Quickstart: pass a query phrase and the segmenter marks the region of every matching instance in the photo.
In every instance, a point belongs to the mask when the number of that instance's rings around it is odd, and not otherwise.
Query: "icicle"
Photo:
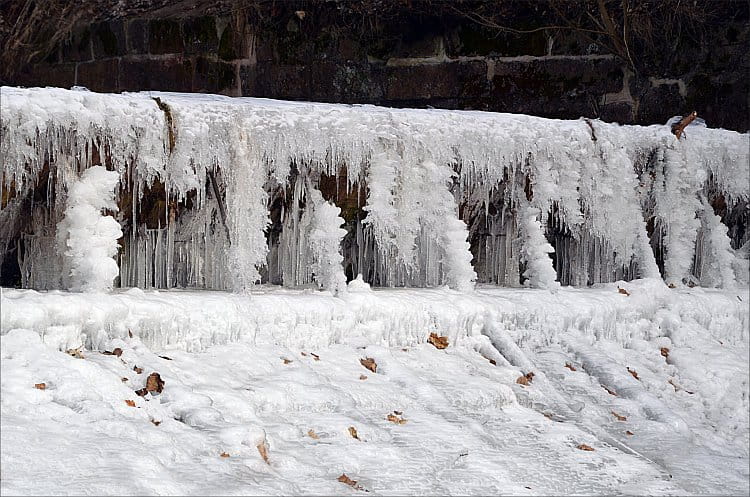
[[[736,279],[733,267],[736,257],[732,249],[728,235],[728,228],[721,222],[721,218],[715,214],[712,207],[705,198],[702,199],[703,209],[701,217],[702,223],[702,237],[704,244],[697,266],[700,267],[700,278],[701,286],[731,288],[736,287]]]
[[[239,129],[234,140],[234,161],[227,171],[227,191],[226,195],[227,209],[227,220],[230,235],[228,255],[228,264],[235,291],[246,291],[254,284],[260,281],[259,268],[266,264],[268,249],[265,235],[265,231],[270,221],[267,207],[268,197],[264,187],[267,177],[265,163],[249,160],[248,147],[244,129]]]

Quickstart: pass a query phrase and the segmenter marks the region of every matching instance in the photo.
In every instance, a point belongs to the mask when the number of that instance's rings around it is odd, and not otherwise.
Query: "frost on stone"
[[[100,166],[95,166],[84,171],[79,181],[73,183],[68,194],[68,200],[64,218],[58,226],[58,244],[65,257],[65,268],[69,269],[64,278],[71,290],[87,292],[100,292],[112,289],[114,279],[119,275],[119,269],[114,257],[118,251],[118,240],[122,235],[120,225],[112,216],[104,215],[101,210],[117,210],[117,205],[114,199],[114,190],[119,180],[119,175]]]

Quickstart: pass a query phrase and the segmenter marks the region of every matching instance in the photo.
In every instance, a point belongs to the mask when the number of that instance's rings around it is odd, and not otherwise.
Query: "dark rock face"
[[[137,12],[79,26],[45,58],[32,64],[22,64],[6,84],[26,86],[85,86],[92,90],[113,92],[145,90],[188,91],[327,102],[366,103],[398,107],[431,107],[524,113],[555,118],[589,117],[624,123],[653,124],[694,110],[711,125],[744,131],[750,128],[748,105],[750,61],[750,30],[744,17],[723,23],[707,42],[697,42],[695,47],[669,54],[634,71],[634,67],[573,31],[533,30],[544,22],[535,6],[506,21],[519,32],[493,30],[456,15],[415,13],[404,7],[387,19],[344,18],[338,2],[288,2],[269,7],[260,17],[217,2],[202,10],[180,4],[162,6],[151,10],[142,5]]]

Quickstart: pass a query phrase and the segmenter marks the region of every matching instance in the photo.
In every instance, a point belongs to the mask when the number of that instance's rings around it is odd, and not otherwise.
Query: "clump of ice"
[[[79,181],[73,183],[69,191],[65,217],[58,225],[58,246],[66,258],[65,268],[69,268],[69,286],[72,291],[99,292],[113,289],[113,281],[119,274],[119,267],[113,258],[118,253],[118,239],[123,235],[119,224],[113,217],[102,214],[102,209],[117,210],[114,194],[114,189],[119,180],[119,173],[110,171],[101,166],[95,166],[84,171]]]
[[[522,209],[520,225],[522,239],[521,258],[527,267],[523,275],[526,279],[525,284],[533,288],[547,289],[553,292],[557,291],[560,285],[556,280],[556,272],[552,264],[552,260],[549,255],[554,253],[554,249],[545,238],[543,230],[538,219],[539,209],[527,206]]]
[[[339,227],[346,223],[339,215],[342,209],[324,200],[319,190],[315,189],[309,189],[308,194],[313,207],[313,214],[311,228],[308,238],[313,258],[312,267],[316,282],[324,289],[336,294],[346,292],[346,277],[342,267],[343,257],[340,252],[341,243],[347,231]]]

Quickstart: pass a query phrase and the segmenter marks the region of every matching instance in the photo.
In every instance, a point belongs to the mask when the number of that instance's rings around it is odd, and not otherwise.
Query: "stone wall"
[[[190,16],[124,18],[78,26],[66,42],[58,46],[45,60],[20,69],[8,84],[27,86],[84,86],[92,90],[109,92],[153,90],[220,93],[228,95],[349,103],[366,103],[399,107],[430,107],[514,112],[559,118],[591,117],[624,123],[664,123],[670,117],[695,110],[712,126],[747,131],[750,59],[747,24],[728,22],[712,41],[673,56],[668,65],[637,74],[621,60],[573,33],[539,31],[524,35],[502,33],[459,19],[434,19],[407,15],[369,37],[352,25],[338,26],[334,14],[321,7],[305,11],[280,9],[270,21],[257,24],[230,12]]]

